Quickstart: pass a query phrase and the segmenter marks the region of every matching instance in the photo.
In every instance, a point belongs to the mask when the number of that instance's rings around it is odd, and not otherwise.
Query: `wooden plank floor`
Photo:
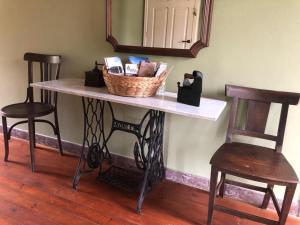
[[[13,139],[10,143],[10,160],[7,164],[3,162],[3,141],[1,135],[0,140],[0,225],[6,225],[10,224],[39,225],[93,225],[97,224],[106,225],[129,225],[138,224],[161,225],[171,225],[206,224],[208,196],[206,192],[167,181],[162,182],[146,198],[141,215],[135,214],[135,209],[137,194],[125,192],[105,184],[95,181],[95,174],[86,175],[82,177],[78,191],[74,191],[71,187],[72,179],[77,162],[77,158],[73,156],[61,156],[57,153],[44,147],[39,147],[36,151],[37,173],[31,173],[28,146],[26,141]],[[275,212],[258,209],[242,203],[238,203],[227,199],[218,201],[223,204],[270,218],[276,219]],[[216,212],[214,219],[214,224],[234,225],[235,224],[244,225],[257,224],[242,219]],[[300,224],[300,219],[291,216],[286,224],[291,225]]]

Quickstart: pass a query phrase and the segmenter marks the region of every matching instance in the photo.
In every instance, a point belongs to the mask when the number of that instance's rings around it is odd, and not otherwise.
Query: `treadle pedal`
[[[143,173],[135,170],[130,170],[115,166],[111,166],[111,167],[103,172],[99,175],[98,174],[97,180],[100,181],[111,184],[112,185],[119,188],[129,192],[134,192],[139,191],[140,186],[141,186],[143,179]]]

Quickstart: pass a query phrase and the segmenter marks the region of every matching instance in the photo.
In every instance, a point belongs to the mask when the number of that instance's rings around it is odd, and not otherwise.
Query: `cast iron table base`
[[[125,121],[116,120],[111,103],[106,101],[82,97],[82,101],[84,113],[84,135],[82,149],[79,161],[73,181],[73,188],[76,189],[82,174],[99,169],[97,180],[104,181],[112,184],[126,190],[133,191],[139,189],[139,196],[136,209],[137,213],[141,212],[142,204],[147,193],[152,189],[153,185],[162,180],[165,176],[165,171],[163,159],[163,138],[165,113],[157,110],[149,110],[144,116],[139,124],[130,123]],[[137,140],[134,146],[134,155],[135,161],[138,171],[131,171],[118,167],[112,165],[112,158],[108,148],[107,144],[112,135],[116,131],[120,131],[130,133],[136,136]],[[105,137],[104,126],[104,117],[105,111],[109,111],[112,118],[112,122],[109,134]],[[111,164],[110,169],[104,170],[102,164],[105,159]]]

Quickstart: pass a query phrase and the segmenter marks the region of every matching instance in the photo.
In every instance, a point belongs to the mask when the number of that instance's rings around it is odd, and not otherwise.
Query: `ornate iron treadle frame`
[[[134,146],[134,156],[137,168],[142,173],[142,179],[139,185],[139,196],[136,209],[137,213],[141,212],[142,204],[147,193],[152,189],[153,185],[162,180],[165,176],[165,171],[163,159],[163,147],[164,127],[165,113],[157,110],[149,110],[144,116],[139,124],[130,123],[125,121],[117,120],[110,102],[89,98],[82,97],[82,101],[84,113],[84,134],[81,154],[73,181],[73,188],[76,189],[82,174],[93,171],[95,169],[99,169],[98,178],[105,174],[109,170],[103,171],[102,166],[102,161],[107,160],[112,166],[112,159],[107,144],[112,135],[116,131],[120,131],[130,133],[136,136],[137,140]],[[104,127],[104,115],[107,110],[111,113],[112,120],[111,128],[106,138],[105,136]],[[115,184],[115,182],[110,182]]]

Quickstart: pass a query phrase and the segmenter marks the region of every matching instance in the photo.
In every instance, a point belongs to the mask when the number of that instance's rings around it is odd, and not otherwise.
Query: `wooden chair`
[[[35,159],[34,155],[35,139],[35,123],[41,122],[49,124],[53,129],[54,133],[57,137],[60,154],[63,155],[63,151],[61,141],[58,121],[57,110],[57,93],[53,93],[49,91],[45,90],[41,90],[40,97],[40,101],[34,101],[33,88],[29,86],[33,81],[33,63],[39,63],[40,65],[39,71],[40,75],[39,77],[40,81],[48,81],[52,79],[58,79],[60,70],[61,62],[61,56],[57,55],[48,55],[32,53],[26,53],[23,60],[28,61],[28,81],[27,96],[25,101],[21,103],[14,104],[6,106],[1,109],[3,132],[4,137],[5,153],[4,161],[8,161],[9,151],[9,145],[8,141],[10,140],[12,129],[16,126],[21,124],[28,123],[28,128],[30,148],[31,163],[32,171],[35,172]],[[18,122],[14,124],[8,129],[7,124],[7,118],[12,118],[27,119]],[[36,119],[36,118],[44,116],[51,114],[54,113],[54,124],[50,121],[42,119]]]
[[[281,152],[282,148],[289,106],[290,105],[297,105],[299,101],[300,95],[295,93],[291,93],[257,89],[226,85],[226,96],[232,97],[233,101],[231,107],[230,116],[226,139],[226,143],[221,146],[213,156],[210,162],[211,166],[210,194],[209,198],[208,219],[207,224],[212,225],[213,211],[216,210],[243,218],[266,224],[277,224],[284,225],[287,218],[298,181],[296,173]],[[279,217],[279,221],[275,221],[260,217],[236,210],[227,208],[223,206],[215,204],[215,195],[219,191],[220,198],[224,196],[225,184],[235,185],[265,193],[261,208],[267,208],[270,198],[272,198],[276,210]],[[265,130],[270,107],[271,103],[277,103],[281,104],[281,111],[277,134],[275,135],[266,134]],[[263,139],[275,141],[275,149],[231,141],[234,135],[248,136]],[[256,186],[226,179],[227,174],[267,184],[266,188]],[[281,209],[273,192],[274,185],[285,186],[286,189]],[[247,109],[240,110],[247,114],[244,118],[243,129],[236,126],[242,121],[237,119],[239,104],[243,100],[247,105]],[[219,171],[221,174],[221,180],[217,186]]]

